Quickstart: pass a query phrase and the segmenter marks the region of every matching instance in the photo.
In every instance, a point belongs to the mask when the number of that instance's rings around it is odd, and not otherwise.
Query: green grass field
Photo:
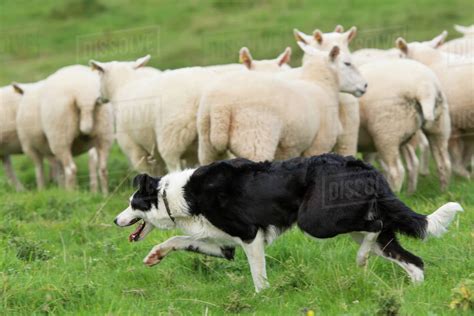
[[[40,193],[34,190],[34,172],[31,162],[25,157],[14,157],[15,169],[30,191],[18,194],[8,187],[2,170],[0,174],[0,315],[20,314],[141,315],[146,314],[187,315],[194,314],[217,315],[228,313],[265,315],[304,315],[308,309],[320,315],[473,315],[474,295],[474,184],[454,177],[448,192],[440,193],[434,167],[431,176],[421,178],[418,192],[412,196],[401,195],[401,199],[418,211],[427,214],[448,201],[459,201],[466,209],[441,239],[432,239],[425,242],[403,238],[401,243],[425,260],[425,283],[413,286],[399,267],[383,259],[371,257],[365,270],[355,265],[356,244],[347,236],[321,241],[312,240],[295,229],[280,238],[267,249],[267,266],[271,288],[258,295],[254,293],[250,272],[243,252],[238,250],[235,261],[231,262],[184,252],[172,254],[156,267],[147,268],[141,262],[152,246],[177,233],[154,231],[143,243],[131,244],[126,240],[131,229],[118,229],[111,221],[126,205],[131,192],[130,177],[134,175],[118,147],[114,147],[109,162],[111,195],[107,197],[88,193],[87,157],[78,157],[80,191],[67,193],[53,185]],[[247,45],[256,59],[274,56],[290,44],[294,49],[293,65],[299,65],[301,54],[293,43],[292,28],[296,27],[308,33],[317,27],[325,31],[339,23],[347,27],[357,25],[360,31],[355,46],[390,47],[398,34],[414,40],[430,38],[445,29],[452,30],[452,23],[473,24],[474,2],[466,0],[442,1],[340,1],[336,3],[304,0],[274,1],[168,1],[84,0],[52,1],[1,0],[0,8],[0,84],[5,85],[12,81],[27,82],[43,78],[61,66],[76,63],[85,63],[91,58],[102,60],[135,58],[148,53],[152,54],[152,65],[163,69],[186,66],[235,62],[239,47]],[[450,308],[452,301],[472,309]]]

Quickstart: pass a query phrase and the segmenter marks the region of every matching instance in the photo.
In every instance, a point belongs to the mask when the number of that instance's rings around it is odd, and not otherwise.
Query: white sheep
[[[310,57],[302,67],[272,75],[254,72],[243,72],[226,76],[208,88],[201,99],[198,116],[199,150],[199,160],[201,164],[207,164],[229,151],[236,156],[258,161],[289,158],[303,155],[313,155],[331,151],[335,144],[340,129],[338,115],[338,91],[362,94],[365,88],[365,81],[358,75],[357,71],[341,62],[339,47],[335,46],[329,53],[319,51],[299,41],[300,46]]]
[[[76,165],[72,157],[94,148],[97,152],[99,177],[102,193],[108,194],[108,182],[107,159],[114,139],[112,107],[109,103],[103,104],[100,100],[100,83],[98,75],[88,67],[80,65],[75,65],[62,68],[47,78],[42,89],[40,102],[41,124],[53,154],[62,164],[65,175],[65,189],[74,189],[76,178]]]
[[[44,84],[44,80],[30,84],[25,84],[13,83],[12,85],[18,95],[22,95],[19,103],[16,118],[17,133],[21,144],[22,150],[33,161],[35,169],[36,181],[38,189],[44,189],[45,183],[43,165],[43,158],[45,157],[53,161],[53,155],[49,148],[47,140],[41,128],[39,100],[41,88]]]
[[[403,182],[404,170],[400,157],[400,149],[401,147],[407,160],[416,158],[414,147],[404,146],[421,128],[427,135],[438,169],[442,190],[446,189],[450,178],[451,168],[447,148],[447,144],[450,133],[450,123],[447,103],[438,80],[433,72],[427,67],[415,61],[404,59],[382,59],[360,66],[360,72],[368,82],[369,88],[367,93],[359,99],[361,120],[359,138],[359,149],[363,152],[377,152],[386,170],[388,181],[394,191],[400,191]],[[410,177],[409,192],[413,192],[416,187],[416,177]],[[417,160],[413,161],[407,161],[409,168],[417,168]],[[417,174],[416,170],[410,170],[412,174]]]
[[[60,164],[65,178],[65,187],[69,190],[75,187],[77,168],[72,156],[86,152],[93,148],[89,153],[90,161],[90,175],[95,169],[94,160],[98,159],[101,188],[104,194],[108,192],[107,166],[108,153],[113,142],[113,118],[110,104],[103,104],[99,101],[100,91],[99,79],[96,73],[92,72],[88,67],[76,65],[62,68],[41,82],[29,87],[17,85],[17,90],[23,90],[23,95],[17,115],[17,128],[23,150],[33,161],[35,165],[37,185],[40,190],[44,187],[44,179],[42,161],[44,157],[55,157]],[[91,190],[96,190],[96,178],[91,177]]]
[[[437,49],[444,41],[447,35],[446,30],[432,40],[422,43],[418,42],[408,43],[402,38],[398,38],[396,42],[397,46],[407,57],[418,61],[430,67],[436,74],[447,97],[449,105],[451,120],[452,124],[453,136],[459,135],[467,148],[467,152],[463,153],[462,148],[459,141],[453,137],[450,142],[450,150],[453,167],[453,171],[459,175],[464,177],[469,178],[469,173],[466,169],[466,163],[471,161],[472,155],[471,146],[474,146],[474,140],[472,136],[474,131],[474,87],[473,83],[474,73],[474,61],[458,55],[444,52]]]
[[[454,39],[447,42],[441,45],[439,49],[445,52],[450,53],[474,57],[474,24],[468,27],[457,25],[453,27],[460,33],[464,35],[463,37]]]
[[[163,161],[169,171],[181,170],[183,158],[189,166],[197,162],[197,139],[196,116],[200,98],[205,87],[218,78],[225,72],[231,72],[236,69],[235,65],[224,65],[208,67],[193,67],[167,71],[156,77],[144,78],[135,71],[147,63],[150,57],[146,56],[134,62],[111,62],[105,63],[94,61],[90,61],[91,66],[101,74],[102,93],[106,98],[110,99],[114,107],[116,115],[116,125],[118,143],[129,159],[133,167],[140,171],[156,175],[164,173]],[[253,61],[247,49],[243,49],[240,54],[246,66],[257,71],[279,71],[289,60],[290,53],[288,49],[275,60],[267,61]],[[240,64],[238,70],[243,72],[247,69]]]
[[[357,98],[350,94],[344,93],[339,93],[339,119],[342,127],[342,131],[338,138],[336,146],[334,149],[337,153],[344,155],[355,155],[357,152],[357,141],[359,125],[359,104]],[[329,51],[335,44],[341,48],[341,55],[345,63],[353,64],[349,48],[349,44],[355,37],[357,33],[356,27],[352,27],[349,31],[343,33],[343,26],[337,25],[334,31],[329,33],[323,33],[319,30],[315,30],[312,35],[308,35],[294,28],[294,35],[297,41],[304,43],[323,51]],[[303,64],[308,58],[305,54],[303,58]]]
[[[0,156],[2,160],[7,178],[11,185],[15,187],[17,191],[21,191],[25,189],[18,179],[14,171],[11,160],[10,155],[18,154],[22,154],[21,144],[17,134],[16,123],[16,117],[17,111],[21,98],[19,94],[15,93],[14,89],[11,85],[0,88]]]
[[[410,193],[414,191],[417,185],[418,177],[418,173],[425,175],[429,175],[429,143],[422,130],[419,130],[411,140],[401,147],[401,152],[407,166],[409,179],[408,182],[408,190]],[[356,51],[352,53],[352,61],[359,67],[364,64],[380,60],[395,59],[406,58],[400,50],[395,48],[383,50],[385,49],[364,48]],[[368,153],[364,153],[364,157],[371,157],[368,159],[372,160],[376,157]],[[419,160],[417,155],[415,154],[417,146],[419,148],[421,160]],[[382,166],[384,164],[382,160],[381,162]],[[385,70],[381,69],[381,73]]]

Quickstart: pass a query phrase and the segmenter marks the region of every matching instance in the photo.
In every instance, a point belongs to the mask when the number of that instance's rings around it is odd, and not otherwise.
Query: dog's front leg
[[[248,260],[255,288],[257,293],[266,288],[270,286],[267,280],[264,247],[264,239],[263,234],[261,230],[259,230],[254,240],[250,243],[243,243],[242,246]]]
[[[151,250],[149,254],[145,257],[144,262],[146,265],[151,266],[158,264],[162,259],[172,251],[182,250],[195,252],[207,255],[225,258],[231,261],[234,257],[234,247],[223,247],[209,241],[201,240],[196,240],[189,236],[175,236],[156,246]]]

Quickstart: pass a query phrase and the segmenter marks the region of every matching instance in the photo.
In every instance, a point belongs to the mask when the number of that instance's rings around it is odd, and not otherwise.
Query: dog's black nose
[[[116,217],[114,220],[114,222],[118,227],[118,222]]]

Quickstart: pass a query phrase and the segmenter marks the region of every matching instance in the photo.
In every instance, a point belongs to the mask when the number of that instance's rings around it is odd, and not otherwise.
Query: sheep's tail
[[[398,199],[394,197],[393,198],[382,200],[379,205],[383,213],[384,221],[384,229],[392,230],[412,237],[424,239],[429,236],[439,237],[448,230],[447,228],[454,218],[457,212],[463,211],[463,209],[459,203],[451,202],[447,203],[431,214],[426,216],[415,212]]]
[[[230,127],[231,117],[231,111],[230,107],[224,106],[216,106],[211,110],[210,115],[210,141],[215,150],[220,153],[224,152],[228,149]]]
[[[435,121],[436,117],[435,109],[439,102],[442,102],[442,96],[438,88],[430,82],[431,83],[420,83],[417,93],[417,99],[421,107],[422,113],[425,120],[430,121]]]

